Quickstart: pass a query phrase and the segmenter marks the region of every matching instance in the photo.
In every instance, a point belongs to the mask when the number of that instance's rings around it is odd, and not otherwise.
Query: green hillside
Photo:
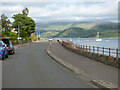
[[[103,38],[109,38],[118,37],[118,25],[116,24],[97,24],[99,25],[95,25],[95,26],[91,28],[86,30],[86,29],[78,27],[75,27],[66,29],[58,34],[57,33],[56,37],[65,38],[69,38],[71,36],[73,38],[79,38],[77,37],[84,38],[95,38],[98,31],[99,33],[100,31],[100,37]]]
[[[43,33],[42,33],[40,37],[43,38],[47,38],[56,36],[59,32],[45,32]]]
[[[96,22],[52,22],[50,23],[36,23],[36,30],[60,30],[58,31],[64,30],[68,28],[75,27],[80,27],[85,29],[89,29],[96,25]]]
[[[57,22],[51,23],[53,22],[49,23],[36,23],[36,30],[63,30],[72,26],[72,23],[62,22]]]
[[[96,37],[96,33],[99,32],[100,32],[100,37],[105,38],[114,37],[118,37],[117,34],[118,36],[117,29],[118,31],[118,27],[117,23],[107,22],[52,22],[50,23],[37,23],[36,26],[36,30],[40,30],[41,34],[42,32],[41,36],[44,37],[60,37],[64,38],[67,37],[69,38],[70,36],[74,38],[80,37],[83,38],[89,38]]]

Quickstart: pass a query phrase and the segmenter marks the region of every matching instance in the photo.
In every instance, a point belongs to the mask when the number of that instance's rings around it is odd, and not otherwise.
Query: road
[[[88,83],[79,78],[72,72],[68,70],[64,67],[59,64],[53,60],[47,55],[45,50],[48,44],[48,42],[39,42],[39,43],[27,45],[16,49],[16,54],[12,56],[11,54],[8,59],[4,60],[2,63],[2,83],[2,87],[5,88],[91,88],[92,86]]]

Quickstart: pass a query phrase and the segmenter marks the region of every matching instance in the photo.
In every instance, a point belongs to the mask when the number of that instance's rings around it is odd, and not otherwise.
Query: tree
[[[1,16],[1,20],[3,33],[1,34],[9,36],[9,34],[11,30],[10,21],[7,16],[5,16],[4,12]]]
[[[37,35],[36,37],[35,33],[32,33],[30,38],[32,41],[36,41],[37,39]]]
[[[0,19],[0,37],[2,37],[2,23]]]
[[[25,37],[30,37],[31,33],[34,33],[35,32],[35,23],[34,20],[32,18],[26,16],[27,14],[24,13],[22,14],[19,13],[19,14],[17,14],[12,17],[15,21],[14,21],[12,26],[13,28],[17,28],[16,30],[18,31],[18,28],[19,28],[19,33],[21,37],[25,38]],[[24,12],[24,9],[23,9],[23,12]],[[25,15],[24,14],[25,14]]]
[[[26,8],[22,10],[23,15],[27,16],[29,13],[29,12],[28,8]]]

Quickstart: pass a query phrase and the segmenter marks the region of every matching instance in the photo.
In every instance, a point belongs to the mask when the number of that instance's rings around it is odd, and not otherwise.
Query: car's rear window
[[[0,42],[0,46],[2,46],[2,42]]]
[[[10,44],[8,39],[2,39],[2,40],[5,44],[10,45]]]

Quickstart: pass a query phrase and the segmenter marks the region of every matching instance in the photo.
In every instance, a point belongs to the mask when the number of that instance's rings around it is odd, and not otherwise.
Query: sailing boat
[[[72,42],[71,35],[70,37],[70,41]]]
[[[78,41],[80,41],[80,38],[78,36]]]
[[[97,32],[97,36],[96,41],[102,41],[101,37],[100,39],[99,36],[99,32]]]

